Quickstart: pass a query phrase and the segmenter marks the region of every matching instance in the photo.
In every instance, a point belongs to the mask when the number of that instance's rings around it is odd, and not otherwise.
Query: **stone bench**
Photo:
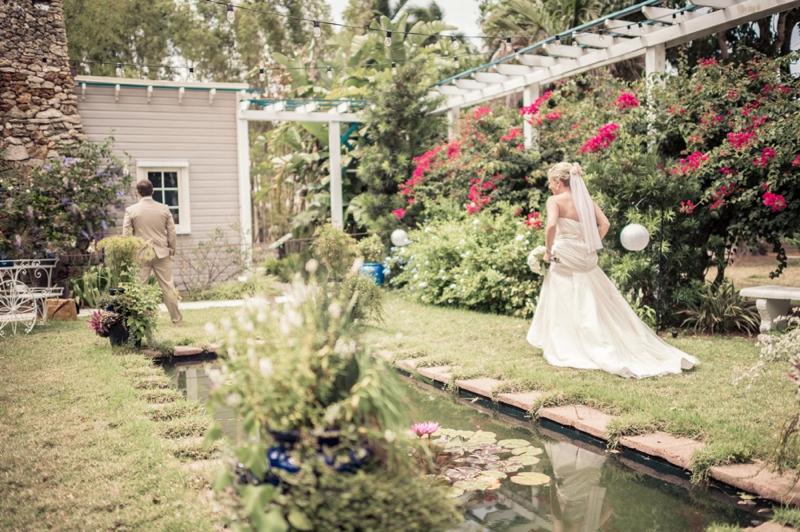
[[[741,289],[740,294],[745,297],[756,298],[756,303],[757,309],[761,318],[760,333],[767,333],[770,331],[786,324],[786,319],[778,320],[779,317],[786,317],[788,313],[791,300],[800,300],[800,288],[770,285],[760,286]]]

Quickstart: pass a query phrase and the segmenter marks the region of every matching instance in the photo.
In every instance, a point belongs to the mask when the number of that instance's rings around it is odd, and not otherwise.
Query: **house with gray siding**
[[[174,218],[180,247],[186,249],[205,239],[217,227],[231,232],[231,240],[239,242],[239,233],[232,230],[232,225],[239,224],[245,229],[243,247],[251,244],[251,203],[247,122],[238,118],[237,113],[247,85],[232,83],[197,83],[83,76],[76,76],[74,91],[84,130],[89,141],[100,142],[113,135],[116,154],[129,162],[129,169],[134,182],[147,178],[155,185],[154,199],[169,206]],[[175,268],[176,286],[181,286],[180,272]],[[135,202],[135,194],[132,190],[131,202]]]

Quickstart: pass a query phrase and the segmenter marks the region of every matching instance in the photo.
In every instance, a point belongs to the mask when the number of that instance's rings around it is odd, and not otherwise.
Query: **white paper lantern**
[[[639,251],[644,249],[648,245],[650,238],[648,230],[643,226],[639,224],[630,224],[623,228],[620,235],[620,240],[624,248],[630,251]]]
[[[393,231],[391,235],[391,241],[393,245],[398,247],[403,246],[408,244],[408,237],[407,232],[401,229],[396,229],[398,230]]]

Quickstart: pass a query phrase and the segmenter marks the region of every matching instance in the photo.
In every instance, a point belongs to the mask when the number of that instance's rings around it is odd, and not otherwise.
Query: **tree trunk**
[[[716,34],[718,43],[720,49],[721,59],[726,62],[729,58],[728,43],[724,31],[721,31]]]
[[[780,14],[779,16],[778,31],[778,38],[776,44],[776,49],[781,56],[789,54],[791,51],[791,39],[794,28],[798,21],[799,10],[796,8]]]
[[[759,20],[757,22],[759,30],[758,51],[764,54],[770,54],[768,49],[772,41],[771,22],[771,17],[767,17]]]

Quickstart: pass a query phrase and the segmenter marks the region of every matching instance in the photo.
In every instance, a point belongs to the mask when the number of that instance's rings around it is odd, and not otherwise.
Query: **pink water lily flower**
[[[412,425],[411,429],[417,436],[421,437],[425,435],[429,436],[439,430],[440,426],[438,422],[428,421],[427,422],[417,423]]]

